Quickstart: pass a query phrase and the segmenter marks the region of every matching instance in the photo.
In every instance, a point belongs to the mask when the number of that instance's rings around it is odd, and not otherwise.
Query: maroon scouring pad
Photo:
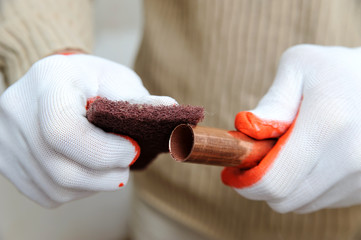
[[[184,105],[160,106],[155,106],[147,104],[131,104],[125,101],[112,101],[105,98],[98,97],[88,101],[86,117],[92,123],[105,131],[128,136],[134,139],[139,144],[141,151],[139,158],[131,167],[132,170],[143,169],[160,153],[169,152],[168,144],[171,133],[174,128],[180,124],[190,124],[195,125],[204,118],[204,111],[203,107]]]

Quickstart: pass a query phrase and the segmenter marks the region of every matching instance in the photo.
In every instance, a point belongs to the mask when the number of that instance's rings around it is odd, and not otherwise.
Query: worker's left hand
[[[309,45],[301,45],[292,48],[285,52],[282,58],[274,84],[260,102],[256,109],[251,111],[238,113],[235,121],[236,129],[257,139],[275,138],[280,137],[276,145],[256,167],[248,170],[243,170],[236,168],[225,168],[222,174],[222,179],[225,184],[233,187],[238,193],[247,198],[257,200],[264,200],[275,210],[282,213],[291,211],[305,213],[325,208],[345,207],[361,203],[361,48],[324,47]]]

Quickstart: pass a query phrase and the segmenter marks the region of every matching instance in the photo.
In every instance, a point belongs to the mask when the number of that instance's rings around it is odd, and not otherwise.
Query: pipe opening
[[[194,136],[192,127],[186,124],[181,124],[174,129],[170,137],[169,144],[169,150],[172,157],[177,161],[185,161],[191,153],[193,149],[194,141]]]

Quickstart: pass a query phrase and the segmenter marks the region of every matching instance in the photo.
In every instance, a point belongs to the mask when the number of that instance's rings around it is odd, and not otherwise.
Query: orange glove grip
[[[236,167],[228,167],[224,168],[221,175],[223,183],[226,185],[237,188],[242,188],[250,186],[259,181],[264,175],[276,158],[283,145],[285,144],[294,126],[287,122],[269,121],[260,119],[251,112],[241,112],[236,115],[235,124],[237,130],[259,140],[278,137],[281,136],[274,147],[271,150],[257,166],[247,170],[243,170]]]

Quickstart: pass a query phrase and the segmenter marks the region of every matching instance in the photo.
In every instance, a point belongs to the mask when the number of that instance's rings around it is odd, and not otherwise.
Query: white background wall
[[[123,189],[117,192],[101,193],[95,195],[89,198],[72,202],[53,210],[44,209],[20,194],[7,180],[0,176],[0,240],[84,240],[111,240],[120,239],[126,233],[126,224],[129,213],[129,207],[131,190],[132,186],[131,182]],[[141,36],[141,23],[142,21],[141,0],[95,0],[95,33],[96,38],[95,45],[95,54],[132,67]]]

